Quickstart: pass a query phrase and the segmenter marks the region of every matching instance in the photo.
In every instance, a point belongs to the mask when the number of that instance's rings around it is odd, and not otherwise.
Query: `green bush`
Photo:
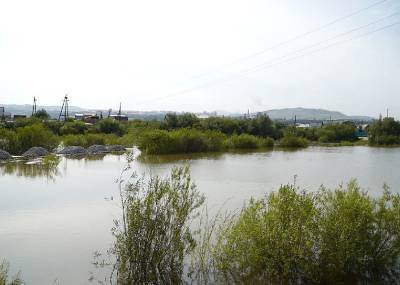
[[[181,153],[201,152],[208,151],[217,151],[222,149],[225,136],[218,132],[211,131],[203,132],[193,129],[178,129],[173,131],[157,130],[147,131],[139,138],[138,145],[143,152],[149,154],[158,154]]]
[[[392,118],[386,118],[382,119],[381,116],[379,119],[369,126],[368,130],[369,134],[369,143],[372,145],[396,145],[400,144],[400,122],[396,121]]]
[[[0,128],[0,149],[4,150],[12,154],[19,154],[21,151],[20,141],[16,132],[15,131],[3,128]]]
[[[148,179],[140,178],[120,188],[122,215],[121,219],[115,222],[115,226],[112,230],[116,240],[111,251],[115,256],[116,263],[113,265],[117,272],[116,284],[182,284],[184,279],[184,262],[195,247],[194,231],[191,227],[192,220],[199,208],[204,202],[204,196],[199,193],[192,181],[187,168],[173,168],[170,177],[164,178],[153,176]]]
[[[76,134],[84,134],[87,129],[88,129],[87,125],[85,125],[85,123],[81,121],[73,121],[71,122],[67,122],[61,127],[59,131],[61,135]]]
[[[307,139],[306,139],[302,137],[298,137],[291,133],[285,133],[283,137],[280,141],[280,146],[284,147],[293,148],[301,148],[308,147],[309,144]]]
[[[35,124],[39,124],[41,123],[41,119],[33,117],[29,118],[18,118],[14,121],[13,125],[14,129],[23,127],[28,126]]]
[[[102,133],[109,134],[113,133],[115,134],[122,135],[124,132],[124,130],[120,122],[117,121],[110,118],[106,118],[106,119],[101,120],[98,124],[99,131]]]
[[[400,194],[390,194],[386,189],[381,198],[372,198],[362,191],[356,182],[352,181],[345,187],[340,187],[334,191],[323,188],[316,193],[299,192],[294,186],[282,186],[277,193],[271,193],[265,198],[250,201],[243,209],[239,215],[222,224],[217,233],[216,244],[211,246],[216,275],[223,283],[242,284],[397,284],[400,277]]]
[[[58,135],[60,135],[60,129],[63,125],[63,123],[56,120],[47,120],[43,122],[43,124],[45,127],[53,132],[53,134]]]
[[[139,149],[143,152],[149,154],[161,154],[176,153],[176,146],[174,150],[174,143],[168,131],[160,130],[151,130],[153,131],[148,131],[143,134],[139,139],[138,144]]]
[[[335,143],[343,141],[355,141],[358,139],[356,134],[357,130],[356,126],[352,123],[348,122],[343,122],[345,123],[339,124],[328,125],[316,130],[318,131],[317,132],[319,137],[319,141],[325,143]]]
[[[43,126],[43,124],[34,124],[23,127],[19,128],[16,130],[18,137],[20,145],[20,153],[25,151],[32,147],[43,147],[50,151],[57,147],[59,141],[58,137],[54,135],[51,131]]]
[[[257,148],[259,145],[259,141],[257,137],[250,135],[246,134],[243,134],[239,135],[233,135],[228,139],[226,143],[229,148],[249,149]]]
[[[269,148],[274,146],[275,142],[272,138],[267,137],[265,138],[260,138],[259,141],[259,145],[262,147],[267,147]]]
[[[63,144],[66,146],[79,146],[86,147],[87,145],[87,141],[85,136],[83,135],[67,135],[62,137]]]
[[[112,145],[121,144],[122,139],[116,136],[117,135],[109,134],[87,134],[83,135],[67,135],[62,137],[62,140],[65,146],[77,146],[88,147],[92,145]]]

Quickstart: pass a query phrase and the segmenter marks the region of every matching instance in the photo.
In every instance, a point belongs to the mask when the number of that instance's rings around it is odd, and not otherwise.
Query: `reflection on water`
[[[0,164],[0,174],[4,176],[5,175],[14,175],[19,177],[38,178],[45,178],[49,180],[55,180],[56,176],[60,175],[58,168],[60,162],[60,158],[56,157],[57,158],[47,159],[45,158],[31,162],[21,161],[9,161],[5,163]]]
[[[0,175],[4,176],[7,175],[13,175],[18,177],[37,178],[44,178],[55,181],[56,177],[61,175],[59,168],[60,162],[64,161],[63,165],[64,173],[67,169],[66,167],[67,165],[66,160],[77,161],[81,161],[86,164],[92,161],[101,161],[105,159],[106,154],[97,154],[99,155],[75,156],[62,157],[49,155],[50,156],[30,161],[19,160],[9,161],[0,164]],[[116,156],[118,155],[112,154],[108,154],[108,156]]]
[[[254,150],[248,149],[234,150],[227,152],[205,152],[201,153],[179,154],[157,155],[141,155],[137,158],[139,162],[146,164],[161,164],[179,162],[183,161],[206,160],[218,160],[222,159],[226,156],[235,155],[242,155],[244,156],[260,154],[266,154],[270,153],[274,150],[270,148],[261,148]]]

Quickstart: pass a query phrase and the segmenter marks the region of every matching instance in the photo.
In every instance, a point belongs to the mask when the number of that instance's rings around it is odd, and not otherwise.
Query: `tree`
[[[369,142],[374,145],[389,145],[400,144],[400,122],[393,119],[395,118],[384,118],[380,117],[379,119],[371,124],[368,129],[369,137]]]
[[[52,150],[57,146],[58,142],[58,138],[49,130],[42,125],[44,124],[34,124],[32,125],[23,127],[16,130],[18,137],[20,145],[20,151],[21,153],[29,149],[29,148],[37,146],[46,148],[48,150]]]
[[[116,134],[121,135],[123,134],[123,130],[120,123],[110,118],[107,118],[100,121],[98,126],[100,132],[109,134],[112,133]]]
[[[45,109],[42,109],[38,111],[32,116],[38,118],[45,120],[49,119],[50,117],[50,116]]]
[[[272,120],[270,119],[268,115],[264,114],[258,114],[251,122],[251,124],[250,129],[251,127],[250,133],[257,136],[268,137],[273,137],[274,135],[274,129]]]
[[[169,129],[174,129],[178,127],[178,118],[176,113],[167,113],[164,118],[163,127],[166,129],[171,130]]]

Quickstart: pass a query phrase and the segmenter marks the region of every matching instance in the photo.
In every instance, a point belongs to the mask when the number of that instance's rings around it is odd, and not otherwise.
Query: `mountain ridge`
[[[271,119],[280,120],[293,120],[295,117],[299,120],[349,120],[370,121],[375,119],[373,117],[365,116],[350,116],[338,111],[327,110],[320,108],[310,108],[297,107],[293,108],[288,108],[274,109],[253,113],[253,115],[260,113],[266,113]],[[123,110],[123,112],[132,118],[155,119],[162,119],[165,114],[169,112],[164,110],[156,111],[143,111]],[[14,114],[25,115],[30,116],[32,111],[32,105],[26,104],[5,104],[0,106],[5,106],[5,111]],[[90,112],[103,111],[103,115],[108,112],[108,110],[96,109],[88,109],[75,106],[69,106],[69,110],[72,116],[76,112],[82,113],[83,112]],[[37,106],[37,110],[44,108],[53,118],[58,117],[61,107],[62,106]],[[226,116],[235,117],[242,116],[242,114],[222,111],[216,111],[212,112],[199,112],[196,114],[216,114],[220,116]]]
[[[272,119],[291,120],[295,118],[299,120],[355,120],[370,121],[375,118],[368,116],[362,116],[346,115],[342,112],[329,110],[320,108],[310,108],[296,107],[294,108],[289,108],[273,109],[261,112],[266,114]]]

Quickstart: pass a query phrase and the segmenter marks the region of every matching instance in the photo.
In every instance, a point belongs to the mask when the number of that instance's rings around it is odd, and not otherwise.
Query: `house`
[[[75,120],[80,120],[85,122],[86,123],[94,124],[95,123],[99,120],[99,116],[96,114],[88,113],[84,114],[78,113],[74,115]]]
[[[126,115],[119,114],[115,115],[110,115],[110,119],[111,118],[118,121],[128,121],[128,116]]]

